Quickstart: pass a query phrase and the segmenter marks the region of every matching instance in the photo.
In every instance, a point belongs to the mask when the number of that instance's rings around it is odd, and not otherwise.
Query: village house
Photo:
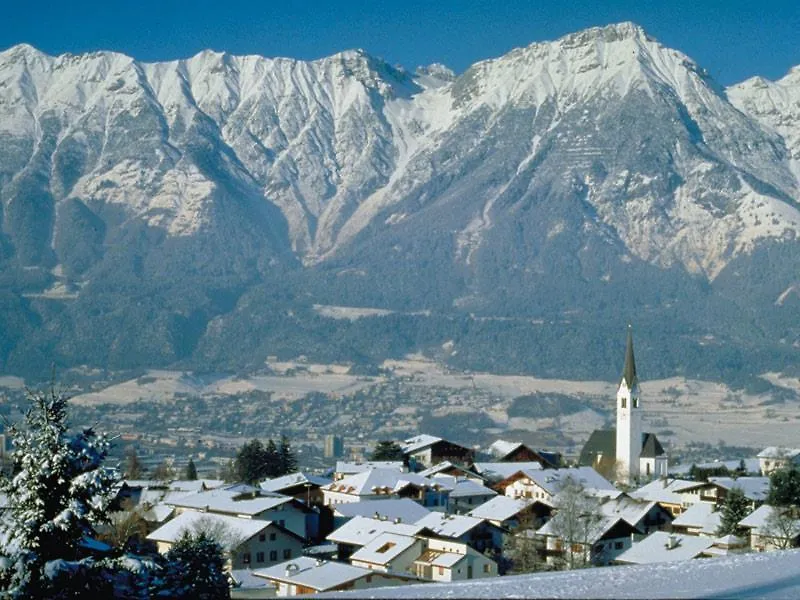
[[[739,522],[739,526],[746,530],[748,535],[751,549],[760,552],[779,549],[794,548],[800,546],[800,515],[794,507],[775,507],[763,504],[750,514]]]
[[[678,516],[689,506],[700,501],[699,493],[704,482],[668,478],[664,477],[650,482],[636,490],[629,493],[630,497],[657,502],[674,516]]]
[[[534,450],[522,443],[518,442],[511,442],[503,440],[497,440],[489,446],[487,452],[495,461],[502,462],[538,462],[542,468],[559,468],[561,465],[561,455],[558,453]]]
[[[353,518],[358,516],[399,523],[413,523],[432,512],[409,498],[387,498],[378,500],[370,500],[348,503],[341,503],[332,505],[333,513],[334,528],[340,527]]]
[[[265,579],[275,585],[278,597],[284,597],[350,590],[362,590],[380,587],[421,583],[417,578],[406,574],[375,572],[377,571],[340,562],[320,560],[308,557],[301,557],[274,566],[253,571],[253,576]]]
[[[392,470],[403,473],[408,471],[408,467],[401,461],[375,461],[357,462],[337,461],[333,475],[333,480],[338,481],[347,477],[375,469]]]
[[[739,488],[750,502],[753,509],[764,502],[768,494],[770,485],[769,477],[740,477],[736,478],[726,477],[709,477],[707,482],[699,482],[697,489],[700,502],[706,502],[715,504],[719,506],[723,503],[729,491],[735,488]]]
[[[464,515],[446,514],[433,512],[417,521],[415,525],[423,527],[433,537],[444,538],[465,543],[479,552],[488,552],[499,554],[503,547],[503,530],[491,523],[482,519]]]
[[[443,475],[439,475],[432,478],[432,481],[443,482],[452,487],[449,493],[448,500],[447,512],[458,514],[468,513],[473,508],[483,504],[490,499],[498,495],[496,491],[470,479],[453,477]]]
[[[675,518],[672,522],[672,532],[694,536],[701,536],[711,538],[716,537],[721,521],[721,514],[716,505],[704,502],[700,502],[691,506],[684,512]]]
[[[386,532],[413,537],[422,534],[425,528],[421,525],[370,518],[359,516],[355,516],[343,525],[332,532],[327,536],[328,540],[337,545],[337,558],[342,561],[347,560],[356,551],[369,543],[379,535]]]
[[[770,446],[761,451],[757,456],[759,463],[759,467],[762,475],[766,476],[770,475],[773,471],[790,466],[800,466],[800,449]]]
[[[425,548],[425,540],[418,537],[407,536],[389,532],[383,532],[353,553],[349,558],[352,565],[383,572],[410,573],[415,560],[421,555]]]
[[[264,492],[275,493],[293,497],[298,500],[302,501],[309,506],[319,506],[323,505],[323,496],[321,488],[332,483],[332,480],[327,478],[302,472],[296,472],[279,477],[263,481],[258,485]]]
[[[402,473],[394,470],[382,469],[372,469],[334,482],[322,488],[325,506],[332,506],[343,503],[390,498],[409,498],[432,510],[446,511],[450,489],[446,483],[426,478],[414,473]]]
[[[155,542],[160,553],[164,554],[186,533],[193,534],[204,532],[220,543],[225,553],[227,570],[264,566],[300,556],[305,542],[304,538],[272,521],[245,518],[193,511],[185,511],[166,523],[147,536],[147,539]]]
[[[611,498],[600,504],[600,511],[604,514],[611,517],[618,516],[635,528],[638,534],[647,535],[654,531],[669,528],[673,520],[672,513],[656,502],[636,499],[624,494],[615,498]]]
[[[438,475],[449,475],[455,477],[461,477],[469,479],[478,483],[485,484],[486,478],[480,475],[467,467],[455,464],[449,461],[444,461],[417,473],[425,477],[434,477]]]
[[[546,562],[550,565],[556,565],[565,561],[577,565],[591,564],[597,566],[608,565],[618,556],[631,546],[633,536],[637,533],[637,529],[620,516],[616,515],[592,514],[578,517],[581,521],[572,533],[572,539],[566,537],[569,527],[564,526],[564,521],[575,517],[562,513],[556,513],[551,519],[536,531],[536,535],[544,540]]]
[[[568,479],[582,487],[588,495],[615,497],[621,493],[611,483],[590,467],[573,468],[538,470],[526,470],[518,471],[506,479],[498,483],[494,487],[502,490],[505,495],[514,498],[526,498],[539,501],[552,507],[554,498]]]
[[[497,563],[493,560],[466,544],[456,542],[452,540],[428,538],[426,542],[427,548],[414,562],[412,572],[420,578],[440,582],[448,582],[490,577],[495,577],[499,575]]]
[[[537,501],[525,498],[513,498],[503,495],[498,495],[485,503],[469,512],[469,516],[486,520],[503,529],[511,531],[521,527],[527,529],[538,529],[552,514],[552,507]]]
[[[420,435],[407,439],[401,444],[402,451],[408,463],[417,465],[423,468],[428,468],[441,462],[446,461],[459,464],[471,464],[474,459],[474,450],[435,436],[420,433]]]
[[[303,503],[289,496],[264,492],[255,487],[238,484],[233,486],[195,493],[171,500],[167,504],[175,508],[178,515],[187,511],[221,514],[243,518],[273,521],[303,538],[310,538],[307,515],[317,515],[314,511]]]
[[[658,531],[653,533],[646,538],[638,542],[615,559],[615,564],[646,564],[684,561],[702,557],[709,556],[709,551],[713,546],[715,542],[713,538]]]

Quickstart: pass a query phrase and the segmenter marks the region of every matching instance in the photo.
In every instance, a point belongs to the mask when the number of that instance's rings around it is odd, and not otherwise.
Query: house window
[[[256,562],[259,563],[263,563],[265,559],[265,555],[264,552],[257,552],[256,555]]]
[[[284,549],[283,552],[283,558],[286,559],[291,559],[292,557],[292,550],[290,549]]]
[[[244,553],[242,557],[242,560],[243,564],[248,565],[251,563],[251,554],[249,553]]]
[[[371,583],[372,581],[372,575],[370,574],[366,576],[366,583]]]
[[[263,542],[266,541],[266,534],[262,533],[260,534],[259,535],[259,542]]]
[[[275,541],[276,539],[276,533],[272,532],[274,533],[270,533],[269,536],[270,541]]]
[[[438,574],[441,576],[445,575],[444,574],[444,567],[439,566],[438,569]]]
[[[616,550],[620,550],[623,549],[624,545],[624,543],[622,542],[615,542],[614,547]]]
[[[277,552],[276,550],[272,550],[271,552],[270,550],[270,561],[275,562],[273,561],[277,561]]]
[[[490,565],[487,563],[483,565],[483,572],[486,573],[490,573],[491,571]]]

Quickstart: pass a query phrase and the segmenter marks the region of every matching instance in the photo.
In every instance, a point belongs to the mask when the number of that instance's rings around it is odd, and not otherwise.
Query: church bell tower
[[[616,398],[616,457],[617,473],[620,480],[630,482],[634,481],[639,475],[639,465],[642,446],[642,412],[639,394],[639,387],[636,373],[633,344],[632,329],[630,325],[628,327],[624,369]]]

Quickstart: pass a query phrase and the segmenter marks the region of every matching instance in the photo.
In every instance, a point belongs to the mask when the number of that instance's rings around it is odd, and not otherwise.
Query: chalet
[[[409,498],[432,510],[446,510],[450,488],[446,483],[426,478],[414,473],[402,473],[394,470],[380,469],[373,469],[334,482],[322,488],[325,506],[332,506],[343,503],[390,498]]]
[[[413,563],[412,572],[423,579],[439,582],[457,581],[491,577],[495,577],[499,574],[497,563],[488,557],[466,544],[444,539],[426,539],[426,550]]]
[[[489,446],[488,453],[493,459],[499,462],[538,462],[544,468],[559,468],[561,465],[561,455],[558,453],[533,450],[525,444],[518,442],[510,442],[503,440],[497,440]]]
[[[323,496],[321,488],[332,483],[331,479],[301,472],[296,472],[276,478],[266,480],[260,483],[261,490],[271,493],[276,493],[293,497],[304,502],[309,506],[321,506],[323,503]]]
[[[537,530],[536,535],[545,540],[545,554],[547,563],[553,565],[566,560],[575,565],[608,565],[627,549],[631,547],[632,539],[637,530],[620,516],[599,514],[580,516],[579,519],[583,519],[577,526],[571,527],[567,522],[576,517],[565,512],[557,512],[550,520]],[[573,531],[571,539],[567,535],[567,531]]]
[[[433,512],[417,521],[416,525],[431,533],[428,537],[434,537],[448,539],[465,543],[479,552],[485,552],[500,553],[503,546],[503,530],[488,521],[471,516],[447,514]]]
[[[548,517],[552,516],[552,507],[534,500],[523,498],[513,498],[503,495],[498,495],[485,503],[469,512],[469,516],[486,520],[501,528],[511,531],[520,528],[540,528]]]
[[[327,539],[337,545],[337,555],[339,560],[347,560],[355,552],[383,533],[391,533],[413,537],[424,532],[424,527],[418,524],[402,523],[359,516],[356,516],[328,535]]]
[[[494,490],[467,478],[460,478],[440,475],[433,477],[433,481],[441,481],[452,487],[449,493],[449,499],[447,511],[456,514],[463,514],[484,503],[499,494]]]
[[[614,562],[618,564],[646,564],[683,561],[706,556],[715,543],[713,538],[703,537],[658,531],[653,533],[646,538],[638,542],[617,557]]]
[[[717,509],[716,505],[704,502],[700,502],[691,506],[672,521],[672,531],[676,533],[712,538],[716,537],[721,521],[721,514]]]
[[[621,493],[611,483],[590,467],[578,467],[574,468],[519,471],[506,479],[496,484],[495,487],[503,490],[505,495],[514,498],[526,498],[539,501],[552,506],[554,497],[568,479],[582,486],[587,494],[600,497],[604,496],[615,497]]]
[[[760,552],[769,550],[793,548],[800,546],[800,515],[794,507],[775,507],[764,504],[740,521],[739,525],[748,532],[749,536],[751,549]]]
[[[759,463],[759,467],[762,475],[767,476],[775,470],[789,466],[800,466],[800,449],[771,446],[764,449],[757,456]]]
[[[640,534],[647,535],[654,531],[668,528],[673,521],[672,514],[656,502],[635,499],[623,494],[615,498],[610,498],[600,504],[600,512],[610,517],[620,517],[632,526]]]
[[[474,459],[474,450],[435,436],[421,434],[404,441],[401,445],[404,455],[409,464],[415,464],[427,468],[444,461],[449,461],[453,463],[470,464]]]
[[[700,501],[720,505],[724,502],[728,492],[735,488],[739,489],[751,503],[753,509],[765,501],[769,491],[770,482],[768,477],[741,477],[737,478],[725,477],[709,477],[708,482],[701,482],[698,489]]]
[[[303,503],[289,496],[264,492],[251,486],[236,485],[187,495],[170,501],[166,504],[173,507],[178,514],[189,511],[233,516],[244,518],[273,521],[303,538],[308,538],[307,515],[314,512]]]
[[[378,500],[368,500],[357,502],[336,504],[332,506],[333,510],[334,526],[338,528],[351,519],[358,516],[401,523],[413,523],[432,512],[409,498],[387,498]]]
[[[630,493],[631,497],[657,502],[674,516],[681,514],[688,506],[700,501],[700,489],[704,482],[668,478],[664,477],[651,482]]]
[[[192,534],[203,531],[207,533],[222,545],[226,556],[227,570],[264,566],[300,556],[305,539],[272,521],[268,521],[192,511],[187,511],[180,514],[147,536],[149,540],[155,542],[160,553],[165,553],[186,533]]]
[[[277,596],[282,597],[350,590],[363,590],[373,588],[421,582],[413,576],[395,573],[384,573],[340,562],[319,560],[308,557],[300,557],[271,567],[254,570],[253,575],[264,579],[277,586]]]
[[[356,551],[349,557],[352,565],[383,572],[405,573],[410,572],[415,561],[424,551],[426,544],[423,538],[401,535],[389,532],[383,532]]]

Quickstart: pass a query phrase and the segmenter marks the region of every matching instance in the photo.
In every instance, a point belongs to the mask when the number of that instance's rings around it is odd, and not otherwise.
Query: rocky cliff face
[[[757,78],[723,91],[687,56],[659,44],[634,24],[626,23],[583,31],[476,64],[459,77],[437,64],[410,74],[355,50],[312,62],[204,52],[188,60],[145,65],[115,53],[49,57],[26,45],[0,53],[0,258],[7,335],[0,354],[9,369],[31,358],[34,347],[65,362],[126,364],[124,347],[132,347],[156,362],[198,361],[240,323],[254,320],[251,290],[266,307],[314,302],[524,318],[582,313],[587,327],[597,318],[625,320],[643,309],[664,311],[681,302],[697,315],[681,319],[693,333],[720,304],[761,315],[780,330],[786,314],[773,311],[792,303],[800,219],[800,81],[797,69],[775,84]],[[734,291],[755,281],[742,273],[771,271],[753,294]],[[798,332],[790,328],[781,338],[790,346]]]

